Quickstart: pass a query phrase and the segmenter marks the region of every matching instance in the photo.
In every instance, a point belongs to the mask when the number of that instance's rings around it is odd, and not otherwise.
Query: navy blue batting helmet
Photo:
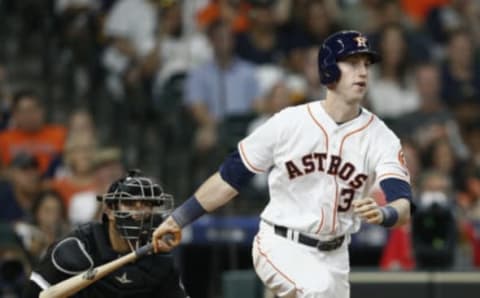
[[[378,62],[380,60],[380,56],[376,52],[371,50],[366,36],[357,31],[350,30],[348,31],[340,31],[333,34],[326,38],[320,48],[318,56],[318,66],[321,84],[327,85],[333,83],[339,79],[341,74],[337,64],[338,61],[342,59],[355,54],[364,53],[369,55],[372,63]]]

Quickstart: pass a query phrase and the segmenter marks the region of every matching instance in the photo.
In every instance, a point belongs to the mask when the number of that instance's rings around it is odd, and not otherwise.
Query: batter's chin
[[[365,95],[364,93],[360,94],[356,94],[351,96],[350,97],[348,101],[348,102],[352,104],[357,104],[361,103]]]

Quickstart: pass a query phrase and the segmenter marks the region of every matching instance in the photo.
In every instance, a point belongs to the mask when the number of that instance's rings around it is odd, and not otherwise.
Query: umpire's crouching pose
[[[101,198],[105,206],[105,213],[103,217],[103,223],[92,223],[86,224],[73,231],[70,235],[50,247],[46,255],[38,267],[32,272],[29,284],[24,293],[24,297],[37,297],[41,291],[65,279],[89,269],[111,261],[150,241],[152,231],[173,208],[173,196],[164,193],[161,187],[148,178],[140,176],[138,172],[132,171],[124,178],[112,184],[108,192]],[[172,256],[168,254],[149,255],[125,266],[77,293],[74,297],[153,297],[172,298],[187,297],[173,264]]]

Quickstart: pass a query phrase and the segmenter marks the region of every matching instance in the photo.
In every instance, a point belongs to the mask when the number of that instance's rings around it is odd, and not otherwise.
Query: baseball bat
[[[56,284],[42,291],[39,296],[41,298],[58,298],[71,296],[109,274],[125,265],[136,260],[152,251],[153,247],[152,243],[149,243],[126,255],[107,263],[88,270],[84,272],[71,277]],[[169,241],[174,238],[172,235],[168,234],[164,236],[165,241]]]

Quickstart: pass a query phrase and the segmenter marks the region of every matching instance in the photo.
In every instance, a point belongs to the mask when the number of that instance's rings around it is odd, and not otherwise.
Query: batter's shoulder
[[[308,113],[308,104],[299,104],[301,105],[289,106],[284,108],[276,114],[279,115],[281,115],[283,117],[287,117],[297,115],[304,115],[307,111]]]
[[[373,117],[372,126],[371,124],[372,131],[375,131],[375,134],[381,136],[381,138],[387,142],[390,141],[398,140],[398,138],[394,132],[390,129],[386,123],[375,114],[367,109],[363,108],[363,111],[368,115],[372,115]]]

